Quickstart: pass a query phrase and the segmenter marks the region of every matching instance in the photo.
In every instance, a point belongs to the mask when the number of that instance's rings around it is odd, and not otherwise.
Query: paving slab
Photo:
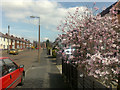
[[[47,56],[47,54],[46,50],[43,50],[41,54],[40,60],[40,64],[37,60],[37,59],[33,61],[33,62],[30,68],[27,70],[25,78],[25,84],[20,88],[68,88],[68,85],[65,83],[63,78],[61,74],[60,73],[60,72],[55,63],[56,62],[55,58],[54,58]]]

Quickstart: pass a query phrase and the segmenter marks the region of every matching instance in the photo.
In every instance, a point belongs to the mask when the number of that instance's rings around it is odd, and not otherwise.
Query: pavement
[[[32,61],[31,67],[26,70],[25,83],[24,85],[20,87],[19,86],[16,88],[68,88],[68,85],[65,83],[63,78],[59,70],[59,66],[56,66],[56,59],[51,57],[52,56],[48,56],[46,50],[43,50],[41,53],[40,62],[38,62],[37,58],[34,58],[33,63]]]
[[[56,65],[60,73],[61,75],[62,73],[62,65]]]

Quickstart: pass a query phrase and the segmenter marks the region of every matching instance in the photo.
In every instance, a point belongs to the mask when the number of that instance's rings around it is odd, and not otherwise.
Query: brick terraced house
[[[6,34],[4,34],[0,32],[0,49],[5,50],[9,49],[7,48],[12,49],[24,49],[28,47],[31,47],[32,45],[32,43],[28,40],[26,39],[25,41],[24,38],[22,38],[14,37],[13,35],[9,36],[6,32]]]

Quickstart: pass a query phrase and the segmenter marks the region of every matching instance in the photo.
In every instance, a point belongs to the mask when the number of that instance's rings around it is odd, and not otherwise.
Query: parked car
[[[36,47],[37,50],[40,48]]]
[[[68,48],[67,48],[64,50],[62,51],[67,55],[74,55],[76,50],[79,50],[80,48],[81,47],[73,46]]]
[[[8,50],[9,55],[10,54],[14,54],[17,55],[18,54],[18,50],[16,49],[12,49]]]
[[[74,49],[68,48],[64,50],[64,53],[67,55],[72,55],[72,51],[76,50]]]
[[[80,55],[77,50],[81,51],[80,50],[80,47],[78,46],[70,46],[70,47],[65,49],[62,51],[63,57],[63,59],[65,55],[66,59],[67,59],[72,56],[76,57],[79,56],[80,56]]]
[[[23,85],[24,81],[25,73],[24,69],[24,65],[20,65],[20,66],[16,64],[13,60],[7,57],[0,57],[0,90],[4,88],[4,89],[7,88],[5,89],[11,88],[15,88],[18,84]]]
[[[31,49],[35,49],[34,45],[33,47],[32,45]]]

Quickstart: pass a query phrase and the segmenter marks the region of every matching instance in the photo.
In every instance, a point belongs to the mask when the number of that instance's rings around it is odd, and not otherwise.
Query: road
[[[37,58],[38,53],[37,55],[37,50],[25,50],[21,52],[20,51],[18,55],[7,54],[7,53],[2,54],[3,57],[9,57],[15,61],[18,65],[25,65],[25,68],[24,66],[25,70],[26,70],[31,67],[32,62],[33,62],[38,59]]]
[[[52,57],[48,56],[46,50],[41,50],[40,61],[40,63],[38,63],[37,57],[38,53],[37,55],[37,50],[32,50],[28,51],[29,50],[21,52],[20,51],[19,55],[10,55],[6,54],[2,56],[9,56],[11,59],[16,60],[14,61],[20,65],[23,64],[25,65],[26,76],[25,77],[25,84],[22,86],[17,86],[17,88],[68,88],[68,86],[64,81],[61,74],[60,73],[56,66],[56,59],[54,58],[50,58]]]

